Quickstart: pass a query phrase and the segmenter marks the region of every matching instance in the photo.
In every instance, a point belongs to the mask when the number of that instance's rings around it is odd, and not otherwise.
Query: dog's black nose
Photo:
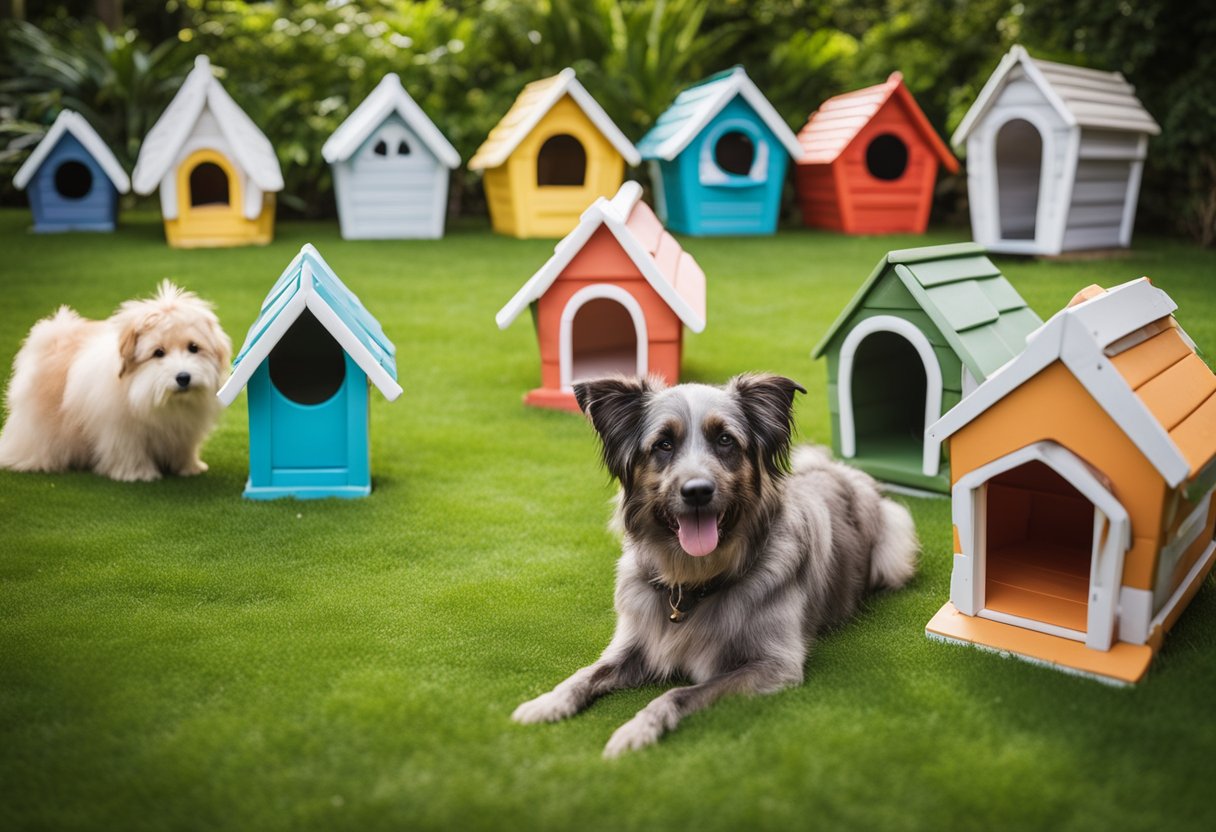
[[[691,506],[698,507],[705,506],[712,500],[715,490],[714,483],[707,479],[692,479],[682,485],[681,494],[685,503]]]
[[[189,387],[191,379],[190,373],[182,371],[178,373],[175,378],[176,381],[180,388],[184,389]]]

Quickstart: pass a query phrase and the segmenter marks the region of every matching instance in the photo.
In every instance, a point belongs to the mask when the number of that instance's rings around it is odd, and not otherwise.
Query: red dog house
[[[798,136],[804,152],[796,167],[796,188],[805,224],[854,234],[923,233],[927,226],[939,161],[952,174],[960,166],[908,91],[901,73],[895,72],[882,84],[833,97],[812,114]]]
[[[681,362],[683,326],[700,333],[705,325],[705,276],[699,265],[664,228],[650,207],[640,200],[641,188],[636,182],[626,182],[612,200],[601,197],[582,214],[578,226],[556,245],[554,254],[496,315],[498,326],[504,329],[529,306],[536,327],[542,365],[542,385],[525,396],[526,405],[578,411],[571,385],[578,381],[618,373],[629,375],[656,374],[671,383],[678,382]]]

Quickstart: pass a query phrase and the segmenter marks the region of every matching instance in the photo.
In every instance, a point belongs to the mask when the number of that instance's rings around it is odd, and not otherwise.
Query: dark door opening
[[[1013,119],[1001,127],[996,138],[995,159],[1000,237],[1007,240],[1034,240],[1039,198],[1042,155],[1042,139],[1037,128],[1025,119]]]
[[[203,162],[193,168],[189,176],[190,196],[190,203],[192,207],[211,205],[230,205],[229,179],[224,170],[217,164],[210,162]]]
[[[558,134],[547,139],[540,148],[537,159],[537,186],[582,186],[585,181],[587,158],[582,144],[573,136],[566,134]]]
[[[56,168],[54,176],[54,186],[58,194],[66,199],[82,199],[88,195],[92,189],[93,183],[93,175],[88,166],[78,161],[73,160],[64,162]]]
[[[894,181],[900,179],[906,171],[909,157],[907,145],[897,136],[888,133],[877,136],[866,146],[865,161],[868,172],[875,178],[886,181]]]
[[[572,324],[572,356],[571,381],[576,382],[619,373],[631,376],[638,374],[637,353],[637,337],[633,319],[628,310],[619,302],[604,297],[588,301],[579,308]]]
[[[273,385],[286,398],[298,404],[313,405],[327,401],[339,391],[345,378],[346,370],[345,353],[341,347],[308,309],[305,309],[272,350],[268,358],[270,378]]]
[[[740,176],[746,176],[750,174],[755,161],[756,151],[755,145],[749,136],[737,129],[724,133],[717,141],[714,148],[714,158],[717,165],[724,171],[730,174]]]
[[[901,335],[891,332],[876,332],[865,337],[855,352],[851,383],[856,451],[858,455],[906,470],[922,471],[927,388],[927,377],[921,358],[913,344]]]
[[[1093,540],[1094,506],[1058,473],[1039,461],[1032,461],[992,478],[985,487],[986,498],[985,581],[985,608],[1082,632],[1087,630],[1088,599]]]

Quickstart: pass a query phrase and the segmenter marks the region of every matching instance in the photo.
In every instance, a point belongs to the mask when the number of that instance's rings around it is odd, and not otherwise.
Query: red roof
[[[885,83],[836,96],[827,100],[813,113],[797,136],[805,154],[800,164],[829,164],[834,162],[885,104],[893,98],[898,100],[909,120],[947,169],[952,172],[958,171],[958,162],[938,135],[903,82],[903,75],[898,71],[891,74]]]

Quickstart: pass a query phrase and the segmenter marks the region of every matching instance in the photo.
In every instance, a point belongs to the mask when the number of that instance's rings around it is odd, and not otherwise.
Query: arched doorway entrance
[[[633,297],[618,286],[604,285],[584,287],[572,297],[563,311],[560,336],[561,381],[564,389],[579,381],[615,374],[644,375],[648,372],[648,353],[645,320],[641,307]]]
[[[1001,239],[1033,241],[1036,237],[1043,151],[1043,139],[1037,127],[1025,119],[1012,119],[999,128],[995,142],[995,164],[997,187],[998,230]]]

